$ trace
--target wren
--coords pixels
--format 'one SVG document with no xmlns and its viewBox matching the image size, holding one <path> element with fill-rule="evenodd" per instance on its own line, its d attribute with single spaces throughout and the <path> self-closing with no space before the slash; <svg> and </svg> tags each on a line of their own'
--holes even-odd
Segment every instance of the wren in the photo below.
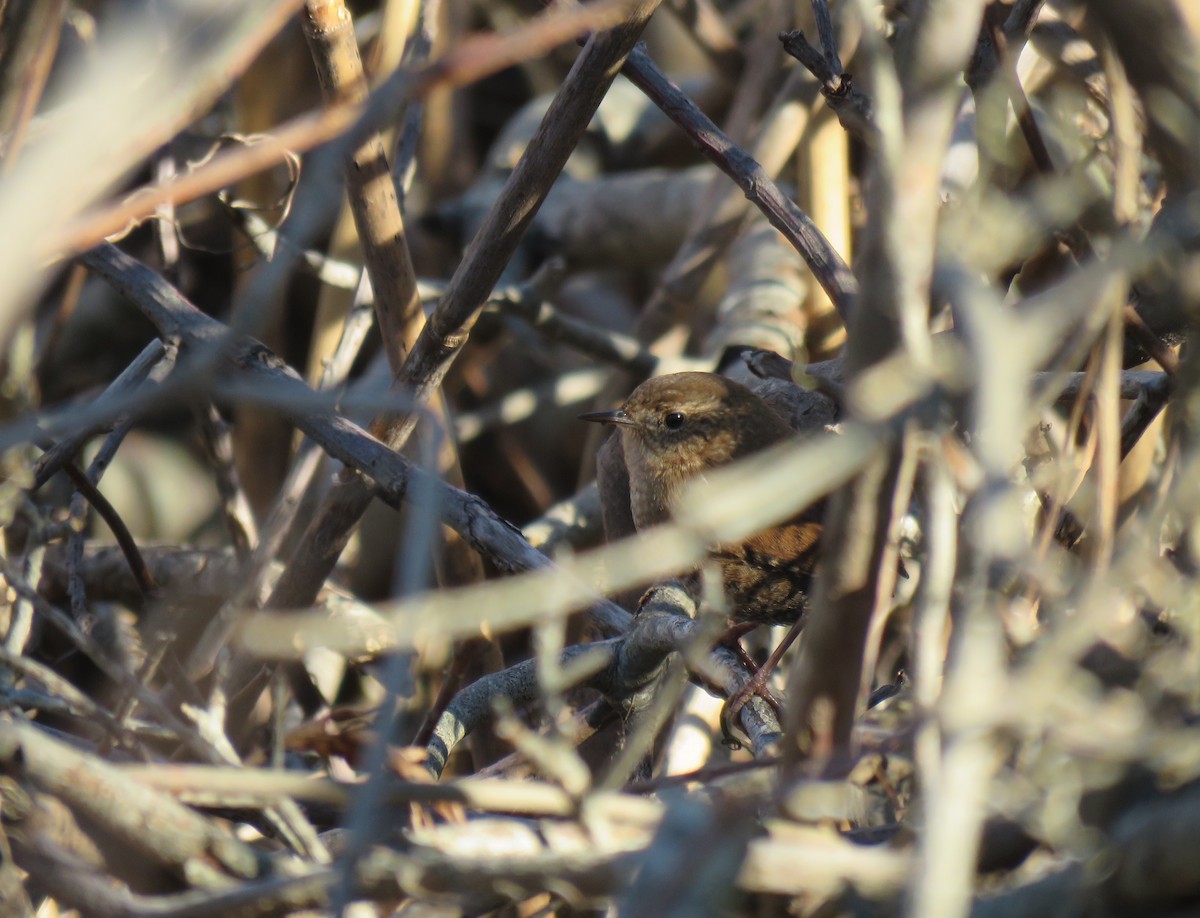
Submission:
<svg viewBox="0 0 1200 918">
<path fill-rule="evenodd" d="M 685 483 L 707 470 L 728 464 L 793 436 L 793 430 L 780 414 L 747 387 L 713 373 L 687 372 L 655 377 L 639 385 L 618 410 L 580 415 L 582 419 L 614 426 L 619 432 L 630 485 L 630 507 L 637 530 L 665 522 Z M 732 621 L 741 624 L 799 624 L 807 607 L 819 545 L 823 507 L 819 502 L 796 516 L 737 543 L 718 544 L 708 550 L 720 573 Z"/>
</svg>

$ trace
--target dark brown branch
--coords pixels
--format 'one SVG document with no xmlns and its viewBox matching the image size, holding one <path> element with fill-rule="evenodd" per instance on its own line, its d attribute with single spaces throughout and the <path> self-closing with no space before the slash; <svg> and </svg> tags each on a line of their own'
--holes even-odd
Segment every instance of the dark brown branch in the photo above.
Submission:
<svg viewBox="0 0 1200 918">
<path fill-rule="evenodd" d="M 135 540 L 117 511 L 96 487 L 85 473 L 72 461 L 67 461 L 63 467 L 77 489 L 92 506 L 110 528 L 131 570 L 144 598 L 150 599 L 159 595 L 160 590 L 137 545 Z"/>
<path fill-rule="evenodd" d="M 1139 344 L 1159 365 L 1168 376 L 1177 378 L 1179 370 L 1179 359 L 1171 348 L 1152 330 L 1133 305 L 1127 303 L 1123 308 L 1123 316 L 1126 329 Z"/>
<path fill-rule="evenodd" d="M 984 87 L 994 79 L 999 68 L 1002 54 L 998 50 L 993 31 L 985 25 L 982 30 L 965 77 L 968 85 L 977 96 Z M 1000 31 L 1004 44 L 1014 57 L 1020 53 L 1032 32 L 1036 20 L 1045 0 L 1018 0 L 1013 5 Z"/>
<path fill-rule="evenodd" d="M 812 7 L 816 26 L 824 58 L 828 63 L 832 71 L 840 73 L 843 69 L 839 54 L 830 12 L 827 0 L 812 0 Z"/>
<path fill-rule="evenodd" d="M 1018 124 L 1037 168 L 1044 174 L 1053 174 L 1056 170 L 1048 147 L 1036 123 L 1030 103 L 1016 72 L 1016 58 L 1010 52 L 1005 31 L 997 24 L 992 23 L 989 32 L 1003 77 L 1007 83 L 1009 94 L 1016 116 Z"/>
<path fill-rule="evenodd" d="M 107 471 L 119 448 L 139 417 L 138 412 L 131 411 L 124 413 L 117 418 L 110 432 L 98 449 L 87 470 L 88 479 L 97 486 Z M 170 341 L 162 358 L 151 369 L 138 393 L 147 393 L 162 385 L 174 369 L 178 355 L 178 342 Z"/>
<path fill-rule="evenodd" d="M 836 55 L 836 43 L 832 44 L 833 55 L 832 59 L 814 47 L 799 29 L 779 34 L 784 50 L 803 65 L 818 81 L 823 96 L 845 130 L 855 137 L 867 143 L 873 143 L 875 132 L 872 101 L 853 81 L 850 74 L 842 72 L 840 62 Z M 826 37 L 822 34 L 823 44 Z M 814 1 L 814 8 L 819 4 Z"/>
<path fill-rule="evenodd" d="M 412 390 L 419 405 L 438 387 L 467 338 L 477 316 L 549 190 L 589 122 L 657 4 L 657 0 L 641 0 L 621 27 L 592 36 L 551 104 L 537 130 L 450 281 L 446 293 L 426 325 L 397 381 Z M 403 443 L 417 421 L 412 415 L 388 437 L 389 444 Z"/>
<path fill-rule="evenodd" d="M 858 289 L 854 276 L 841 257 L 803 211 L 780 190 L 761 165 L 726 135 L 673 83 L 664 76 L 642 48 L 638 47 L 630 54 L 622 72 L 654 101 L 673 120 L 680 125 L 704 156 L 736 182 L 746 195 L 799 252 L 837 309 L 843 321 L 848 323 Z"/>
<path fill-rule="evenodd" d="M 1164 374 L 1158 374 L 1156 381 L 1143 387 L 1126 413 L 1121 423 L 1120 442 L 1120 456 L 1123 460 L 1132 450 L 1165 406 L 1175 388 L 1172 378 Z"/>
</svg>

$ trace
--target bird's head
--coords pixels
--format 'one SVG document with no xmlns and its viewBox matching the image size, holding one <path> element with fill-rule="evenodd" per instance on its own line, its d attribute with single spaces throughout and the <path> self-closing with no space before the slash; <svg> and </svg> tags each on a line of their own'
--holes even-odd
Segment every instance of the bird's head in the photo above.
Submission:
<svg viewBox="0 0 1200 918">
<path fill-rule="evenodd" d="M 685 372 L 653 378 L 639 385 L 616 411 L 583 414 L 580 418 L 617 427 L 621 432 L 628 456 L 632 445 L 647 461 L 678 465 L 681 474 L 724 464 L 778 441 L 792 433 L 783 419 L 760 398 L 744 386 L 713 373 Z"/>
</svg>

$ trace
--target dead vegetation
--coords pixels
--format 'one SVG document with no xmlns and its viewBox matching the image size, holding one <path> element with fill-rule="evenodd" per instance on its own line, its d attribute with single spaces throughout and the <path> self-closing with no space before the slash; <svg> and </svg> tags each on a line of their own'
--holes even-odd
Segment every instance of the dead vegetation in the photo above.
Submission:
<svg viewBox="0 0 1200 918">
<path fill-rule="evenodd" d="M 0 663 L 0 910 L 3 915 L 608 915 L 1178 916 L 1200 909 L 1199 364 L 1188 337 L 1200 303 L 1200 20 L 1186 0 L 721 1 L 437 2 L 10 0 L 0 5 L 0 265 L 3 326 Z M 748 383 L 790 419 L 796 439 L 698 481 L 667 525 L 618 539 L 622 471 L 578 413 L 612 406 L 648 374 L 715 369 Z M 703 562 L 709 545 L 743 539 L 827 498 L 818 587 L 801 638 L 772 680 L 778 704 L 757 695 L 720 724 L 720 701 L 738 694 L 773 644 L 767 634 L 723 642 L 722 596 L 671 579 Z"/>
</svg>

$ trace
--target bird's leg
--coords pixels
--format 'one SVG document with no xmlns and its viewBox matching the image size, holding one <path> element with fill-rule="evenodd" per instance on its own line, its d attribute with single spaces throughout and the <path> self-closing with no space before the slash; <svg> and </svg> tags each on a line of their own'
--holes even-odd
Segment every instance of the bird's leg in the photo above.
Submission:
<svg viewBox="0 0 1200 918">
<path fill-rule="evenodd" d="M 722 740 L 725 745 L 735 749 L 740 747 L 740 742 L 733 736 L 732 729 L 733 718 L 754 694 L 759 694 L 775 713 L 777 717 L 782 717 L 782 710 L 779 702 L 765 686 L 765 676 L 759 683 L 758 678 L 759 667 L 740 643 L 741 638 L 760 626 L 760 622 L 737 622 L 730 625 L 717 642 L 716 646 L 722 646 L 732 651 L 743 665 L 754 674 L 750 682 L 740 690 L 722 706 L 719 719 L 722 732 Z M 736 700 L 738 703 L 736 708 L 731 707 Z M 757 683 L 757 687 L 751 688 Z"/>
<path fill-rule="evenodd" d="M 740 644 L 740 639 L 760 627 L 761 623 L 752 621 L 731 623 L 722 634 L 716 646 L 724 646 L 741 655 L 746 655 Z"/>
<path fill-rule="evenodd" d="M 803 616 L 790 626 L 788 631 L 761 667 L 755 668 L 751 661 L 751 668 L 755 670 L 750 681 L 725 702 L 722 708 L 720 719 L 724 741 L 728 744 L 732 739 L 731 729 L 734 720 L 740 711 L 755 694 L 759 694 L 771 706 L 778 719 L 783 723 L 783 714 L 779 701 L 766 687 L 766 683 L 786 652 L 796 640 L 802 629 Z M 748 659 L 739 642 L 736 647 Z M 743 636 L 748 631 L 742 631 Z"/>
</svg>

